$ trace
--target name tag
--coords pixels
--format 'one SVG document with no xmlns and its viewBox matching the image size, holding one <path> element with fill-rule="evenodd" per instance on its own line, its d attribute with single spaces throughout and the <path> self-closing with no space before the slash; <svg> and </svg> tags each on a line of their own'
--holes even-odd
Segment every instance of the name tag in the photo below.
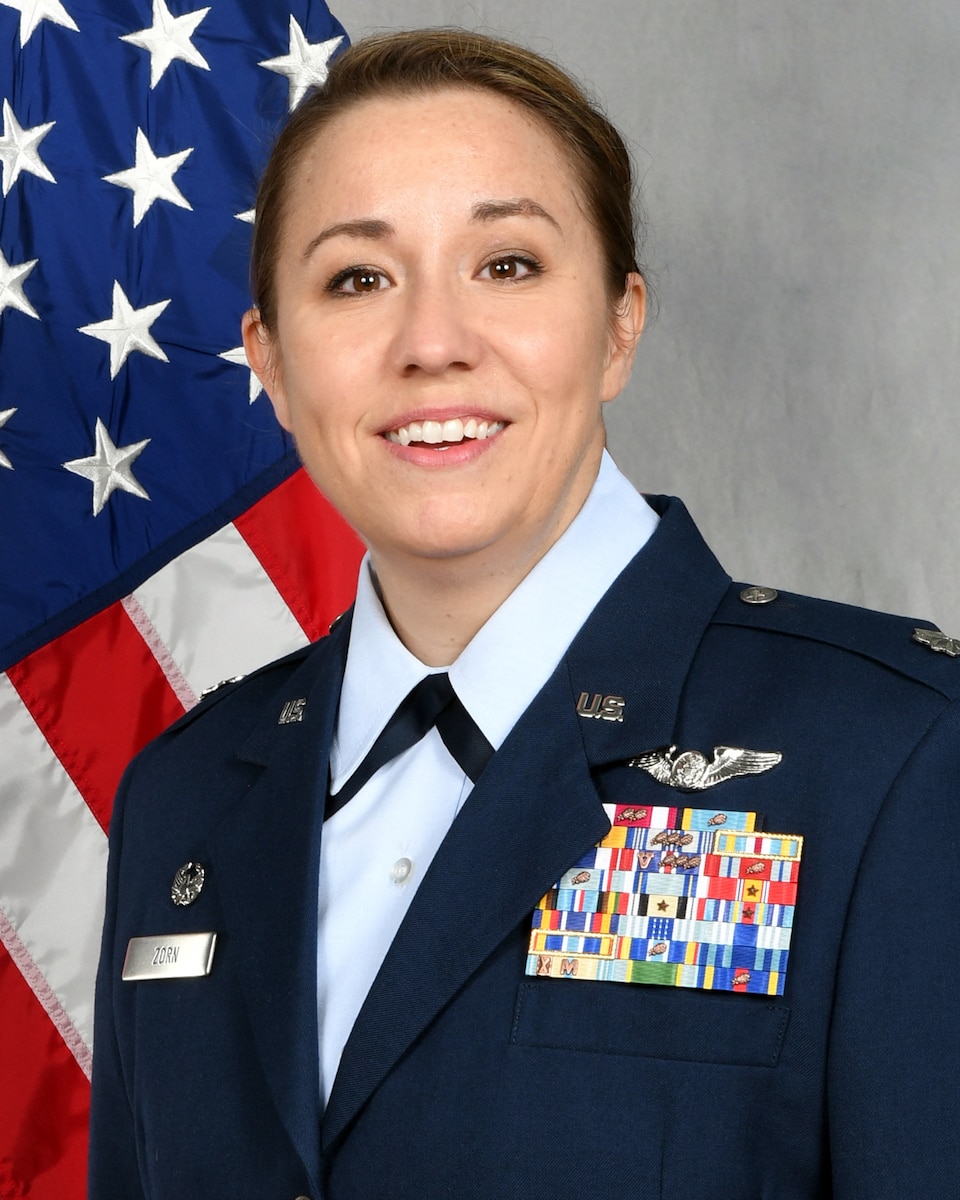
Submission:
<svg viewBox="0 0 960 1200">
<path fill-rule="evenodd" d="M 210 975 L 217 935 L 213 932 L 191 933 L 149 936 L 130 938 L 122 971 L 122 981 L 139 981 L 152 979 L 201 977 Z"/>
</svg>

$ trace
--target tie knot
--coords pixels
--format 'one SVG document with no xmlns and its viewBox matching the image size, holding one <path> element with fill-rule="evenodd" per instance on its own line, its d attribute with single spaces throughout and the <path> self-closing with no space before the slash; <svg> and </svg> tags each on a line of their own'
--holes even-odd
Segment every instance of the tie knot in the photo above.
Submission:
<svg viewBox="0 0 960 1200">
<path fill-rule="evenodd" d="M 358 768 L 335 796 L 328 796 L 325 819 L 330 817 L 351 799 L 380 768 L 417 743 L 435 726 L 449 752 L 472 781 L 476 781 L 493 752 L 493 748 L 458 698 L 446 671 L 428 675 L 414 686 L 398 707 Z"/>
<path fill-rule="evenodd" d="M 389 721 L 386 729 L 396 722 L 410 722 L 410 732 L 419 731 L 416 741 L 423 736 L 436 724 L 438 716 L 449 704 L 458 699 L 446 671 L 428 675 L 412 688 Z"/>
</svg>

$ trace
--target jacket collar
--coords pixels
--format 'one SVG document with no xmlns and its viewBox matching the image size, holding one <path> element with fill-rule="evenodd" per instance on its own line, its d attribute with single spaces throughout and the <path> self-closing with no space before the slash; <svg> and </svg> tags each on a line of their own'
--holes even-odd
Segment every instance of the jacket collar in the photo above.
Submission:
<svg viewBox="0 0 960 1200">
<path fill-rule="evenodd" d="M 594 767 L 622 760 L 673 741 L 682 690 L 710 620 L 729 589 L 731 581 L 702 538 L 684 505 L 676 498 L 649 495 L 648 500 L 662 518 L 654 535 L 605 595 L 565 658 L 571 686 L 577 694 L 616 696 L 624 700 L 623 720 L 583 719 L 581 723 L 587 757 Z"/>
</svg>

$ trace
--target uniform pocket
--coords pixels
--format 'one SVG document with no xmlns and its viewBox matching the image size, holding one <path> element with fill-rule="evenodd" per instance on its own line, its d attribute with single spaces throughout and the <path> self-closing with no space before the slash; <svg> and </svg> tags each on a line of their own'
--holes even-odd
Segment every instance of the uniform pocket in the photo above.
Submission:
<svg viewBox="0 0 960 1200">
<path fill-rule="evenodd" d="M 753 996 L 630 984 L 557 979 L 525 981 L 519 988 L 511 1040 L 516 1045 L 681 1061 L 772 1068 L 776 1066 L 789 1021 L 789 1006 Z"/>
</svg>

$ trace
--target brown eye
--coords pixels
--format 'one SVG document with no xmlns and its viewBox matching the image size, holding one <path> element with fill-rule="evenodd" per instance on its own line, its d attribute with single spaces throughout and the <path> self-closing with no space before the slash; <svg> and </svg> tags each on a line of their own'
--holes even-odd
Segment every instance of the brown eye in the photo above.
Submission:
<svg viewBox="0 0 960 1200">
<path fill-rule="evenodd" d="M 343 290 L 360 293 L 376 291 L 381 287 L 382 277 L 378 272 L 366 269 L 354 271 L 346 277 L 341 285 Z"/>
<path fill-rule="evenodd" d="M 388 281 L 382 273 L 371 268 L 359 267 L 354 267 L 345 270 L 337 274 L 331 281 L 327 288 L 334 293 L 353 295 L 371 293 L 388 286 Z"/>
<path fill-rule="evenodd" d="M 542 265 L 532 258 L 518 254 L 511 254 L 489 261 L 484 267 L 482 272 L 495 281 L 511 282 L 519 281 L 542 272 Z"/>
</svg>

